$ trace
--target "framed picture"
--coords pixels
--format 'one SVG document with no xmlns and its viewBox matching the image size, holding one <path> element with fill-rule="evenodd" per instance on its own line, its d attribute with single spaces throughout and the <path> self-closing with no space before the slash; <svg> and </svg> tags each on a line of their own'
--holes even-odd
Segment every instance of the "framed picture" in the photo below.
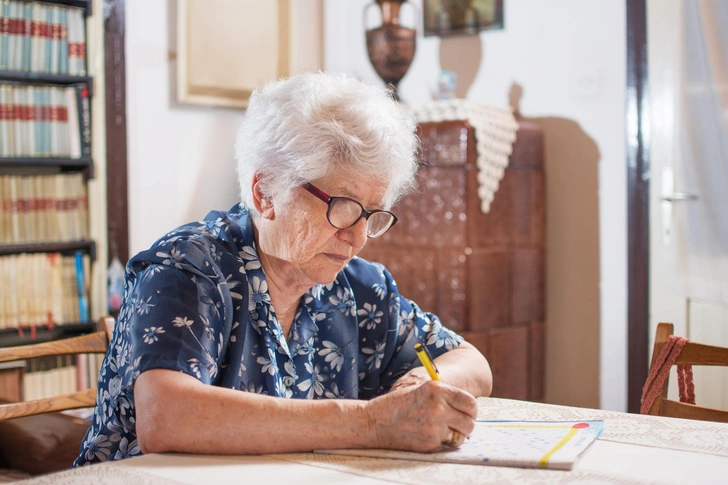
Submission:
<svg viewBox="0 0 728 485">
<path fill-rule="evenodd" d="M 472 35 L 484 30 L 503 28 L 503 0 L 423 0 L 423 10 L 424 36 L 431 36 Z"/>
<path fill-rule="evenodd" d="M 177 6 L 177 97 L 179 102 L 245 108 L 253 90 L 271 80 L 290 75 L 289 0 L 179 0 Z"/>
</svg>

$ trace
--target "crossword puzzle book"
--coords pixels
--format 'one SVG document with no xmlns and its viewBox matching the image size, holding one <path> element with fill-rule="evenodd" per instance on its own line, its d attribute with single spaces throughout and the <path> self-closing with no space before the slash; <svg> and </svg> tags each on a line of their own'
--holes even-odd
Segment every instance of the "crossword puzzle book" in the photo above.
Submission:
<svg viewBox="0 0 728 485">
<path fill-rule="evenodd" d="M 479 420 L 469 438 L 460 448 L 433 453 L 421 453 L 389 450 L 369 449 L 320 450 L 315 452 L 355 456 L 470 464 L 571 470 L 580 456 L 603 432 L 603 421 L 485 421 Z"/>
</svg>

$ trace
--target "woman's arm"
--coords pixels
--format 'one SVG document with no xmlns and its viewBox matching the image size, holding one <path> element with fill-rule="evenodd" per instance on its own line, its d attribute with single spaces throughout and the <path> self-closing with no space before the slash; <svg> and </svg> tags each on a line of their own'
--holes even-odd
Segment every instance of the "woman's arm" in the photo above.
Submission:
<svg viewBox="0 0 728 485">
<path fill-rule="evenodd" d="M 213 454 L 252 454 L 294 452 L 331 448 L 385 448 L 418 451 L 435 451 L 447 441 L 451 428 L 467 437 L 472 430 L 477 413 L 477 403 L 471 395 L 456 388 L 439 382 L 429 382 L 392 392 L 369 401 L 327 399 L 323 400 L 299 400 L 278 398 L 206 385 L 192 377 L 176 371 L 157 369 L 144 372 L 137 378 L 134 388 L 137 438 L 142 452 L 179 452 Z"/>
<path fill-rule="evenodd" d="M 473 346 L 469 343 L 464 341 L 456 348 L 434 359 L 435 364 L 443 381 L 447 384 L 463 390 L 475 396 L 489 396 L 492 391 L 492 375 L 490 367 L 484 356 Z M 405 374 L 392 386 L 392 391 L 403 388 L 422 384 L 430 379 L 424 367 L 416 367 Z"/>
</svg>

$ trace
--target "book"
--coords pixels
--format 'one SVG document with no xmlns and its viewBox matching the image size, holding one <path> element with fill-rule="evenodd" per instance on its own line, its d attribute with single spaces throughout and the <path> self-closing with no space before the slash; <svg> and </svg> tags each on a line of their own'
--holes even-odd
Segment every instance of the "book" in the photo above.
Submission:
<svg viewBox="0 0 728 485">
<path fill-rule="evenodd" d="M 422 453 L 392 450 L 372 449 L 356 449 L 316 450 L 315 453 L 421 461 L 481 465 L 571 470 L 582 454 L 603 433 L 603 420 L 583 421 L 490 421 L 478 420 L 474 429 L 469 438 L 457 449 L 447 449 L 434 453 Z"/>
<path fill-rule="evenodd" d="M 89 92 L 87 84 L 79 84 L 74 86 L 77 92 L 77 104 L 80 136 L 81 152 L 81 156 L 84 158 L 91 158 L 91 119 L 89 99 Z"/>
<path fill-rule="evenodd" d="M 78 300 L 80 320 L 81 322 L 85 323 L 89 321 L 88 306 L 88 302 L 86 294 L 85 273 L 84 269 L 83 254 L 80 252 L 75 252 L 75 263 L 78 292 Z"/>
</svg>

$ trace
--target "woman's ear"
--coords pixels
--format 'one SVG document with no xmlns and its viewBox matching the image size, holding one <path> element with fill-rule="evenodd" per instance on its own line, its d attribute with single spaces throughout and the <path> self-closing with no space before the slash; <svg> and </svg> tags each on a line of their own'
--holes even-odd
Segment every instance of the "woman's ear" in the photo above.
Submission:
<svg viewBox="0 0 728 485">
<path fill-rule="evenodd" d="M 262 217 L 268 219 L 274 219 L 275 215 L 273 202 L 271 197 L 265 194 L 262 187 L 261 177 L 256 173 L 253 178 L 252 186 L 253 200 L 255 208 Z"/>
</svg>

